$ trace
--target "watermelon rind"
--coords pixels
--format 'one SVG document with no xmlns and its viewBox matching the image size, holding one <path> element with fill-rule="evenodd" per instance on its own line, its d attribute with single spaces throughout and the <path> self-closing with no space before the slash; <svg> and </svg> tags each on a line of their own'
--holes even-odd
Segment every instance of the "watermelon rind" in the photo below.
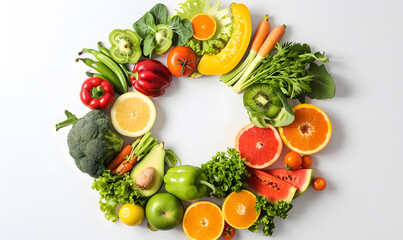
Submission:
<svg viewBox="0 0 403 240">
<path fill-rule="evenodd" d="M 277 202 L 282 200 L 288 203 L 292 201 L 297 190 L 297 188 L 288 183 L 273 176 L 269 174 L 262 170 L 254 169 L 248 167 L 247 170 L 251 175 L 246 181 L 248 189 L 254 193 L 258 195 L 264 196 L 270 203 L 274 204 Z"/>
<path fill-rule="evenodd" d="M 295 198 L 303 194 L 309 187 L 314 177 L 314 175 L 315 169 L 311 168 L 313 169 L 300 169 L 292 171 L 291 170 L 279 169 L 274 169 L 264 170 L 265 172 L 278 178 L 292 185 L 297 188 L 296 194 L 294 195 L 294 199 Z M 292 180 L 289 179 L 291 178 Z"/>
</svg>

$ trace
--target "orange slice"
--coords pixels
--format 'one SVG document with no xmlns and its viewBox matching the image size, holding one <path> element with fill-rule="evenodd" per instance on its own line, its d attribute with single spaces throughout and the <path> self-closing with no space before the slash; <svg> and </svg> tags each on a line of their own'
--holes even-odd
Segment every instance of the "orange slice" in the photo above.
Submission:
<svg viewBox="0 0 403 240">
<path fill-rule="evenodd" d="M 200 41 L 208 40 L 213 37 L 216 31 L 216 22 L 214 18 L 210 15 L 205 13 L 201 13 L 194 16 L 191 20 L 193 31 L 193 37 Z"/>
<path fill-rule="evenodd" d="M 142 135 L 146 133 L 150 130 L 154 123 L 156 116 L 156 112 L 155 107 L 151 99 L 144 95 L 138 92 L 129 92 L 119 96 L 115 101 L 111 109 L 111 118 L 112 124 L 117 132 L 125 136 L 132 137 L 137 137 Z"/>
<path fill-rule="evenodd" d="M 283 141 L 291 150 L 304 155 L 307 155 L 316 153 L 323 149 L 328 143 L 331 137 L 332 131 L 332 126 L 330 120 L 324 111 L 314 105 L 308 104 L 302 104 L 292 107 L 295 115 L 295 120 L 289 125 L 283 127 L 279 127 L 279 132 Z"/>
<path fill-rule="evenodd" d="M 256 212 L 255 206 L 256 204 L 256 197 L 252 192 L 245 190 L 241 190 L 243 191 L 236 193 L 235 191 L 227 196 L 222 206 L 222 210 L 224 217 L 225 221 L 231 226 L 236 229 L 244 229 L 248 228 L 259 218 L 260 212 Z"/>
<path fill-rule="evenodd" d="M 189 239 L 196 240 L 211 240 L 218 239 L 221 235 L 223 231 L 225 222 L 220 208 L 215 204 L 211 202 L 207 201 L 200 201 L 192 204 L 186 209 L 183 220 L 183 229 L 186 235 Z"/>
</svg>

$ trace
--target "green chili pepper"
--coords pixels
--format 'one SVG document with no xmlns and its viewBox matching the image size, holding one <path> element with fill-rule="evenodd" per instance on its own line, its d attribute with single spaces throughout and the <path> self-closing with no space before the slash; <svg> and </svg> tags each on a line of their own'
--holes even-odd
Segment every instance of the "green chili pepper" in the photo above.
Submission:
<svg viewBox="0 0 403 240">
<path fill-rule="evenodd" d="M 187 165 L 180 165 L 182 166 L 173 167 L 168 170 L 164 177 L 165 187 L 167 191 L 182 200 L 188 201 L 192 201 L 203 197 L 208 195 L 212 190 L 212 194 L 216 193 L 215 192 L 215 186 L 207 182 L 207 176 L 201 168 L 193 166 Z"/>
</svg>

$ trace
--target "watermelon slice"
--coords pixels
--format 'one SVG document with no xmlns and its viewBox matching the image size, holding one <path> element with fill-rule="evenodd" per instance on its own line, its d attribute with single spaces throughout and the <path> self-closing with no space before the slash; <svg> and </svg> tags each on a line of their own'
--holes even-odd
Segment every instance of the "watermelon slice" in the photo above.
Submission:
<svg viewBox="0 0 403 240">
<path fill-rule="evenodd" d="M 300 169 L 293 171 L 287 171 L 284 169 L 269 169 L 271 170 L 266 170 L 264 171 L 288 183 L 297 188 L 294 198 L 296 198 L 307 190 L 314 176 L 314 169 Z"/>
<path fill-rule="evenodd" d="M 293 198 L 297 190 L 297 188 L 288 183 L 277 178 L 261 170 L 253 169 L 248 167 L 247 170 L 251 175 L 246 181 L 250 190 L 256 194 L 261 195 L 267 198 L 267 200 L 273 204 L 281 200 L 289 203 Z"/>
</svg>

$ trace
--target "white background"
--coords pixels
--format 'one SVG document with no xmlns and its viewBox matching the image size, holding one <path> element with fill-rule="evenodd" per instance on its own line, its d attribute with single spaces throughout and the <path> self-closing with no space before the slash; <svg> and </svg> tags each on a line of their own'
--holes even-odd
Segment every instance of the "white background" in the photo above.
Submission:
<svg viewBox="0 0 403 240">
<path fill-rule="evenodd" d="M 0 217 L 0 239 L 187 239 L 180 226 L 172 231 L 150 232 L 146 226 L 146 221 L 139 227 L 128 227 L 119 222 L 108 222 L 99 210 L 98 193 L 91 189 L 92 179 L 78 170 L 68 152 L 66 141 L 68 128 L 55 132 L 55 124 L 65 119 L 64 112 L 65 108 L 81 117 L 89 110 L 80 102 L 78 94 L 81 84 L 86 78 L 84 72 L 90 69 L 82 63 L 73 62 L 82 47 L 96 48 L 98 40 L 106 43 L 109 32 L 116 28 L 131 28 L 132 24 L 154 5 L 157 1 L 8 1 L 0 0 L 1 90 L 0 98 L 1 114 L 0 122 L 1 132 Z M 400 239 L 403 195 L 402 190 L 402 143 L 401 110 L 403 34 L 401 11 L 402 5 L 398 0 L 374 1 L 272 0 L 268 1 L 244 0 L 251 12 L 254 30 L 265 13 L 269 13 L 272 26 L 286 23 L 288 28 L 282 41 L 308 42 L 314 51 L 325 51 L 330 60 L 326 67 L 333 76 L 337 87 L 335 99 L 310 101 L 328 113 L 333 125 L 333 135 L 328 147 L 313 156 L 317 175 L 327 179 L 328 187 L 321 193 L 311 189 L 293 202 L 294 207 L 286 220 L 277 219 L 273 239 Z M 237 95 L 219 81 L 218 76 L 195 79 L 175 79 L 164 96 L 153 100 L 157 109 L 157 119 L 152 130 L 154 136 L 163 141 L 181 157 L 183 163 L 197 165 L 207 161 L 217 152 L 232 146 L 237 133 L 248 121 L 246 112 L 242 106 L 242 95 Z M 236 239 L 262 239 L 262 233 L 254 233 L 244 230 L 237 232 Z M 164 1 L 172 14 L 180 1 Z M 221 7 L 228 7 L 230 2 L 224 0 Z M 165 62 L 164 57 L 158 59 Z"/>
</svg>

